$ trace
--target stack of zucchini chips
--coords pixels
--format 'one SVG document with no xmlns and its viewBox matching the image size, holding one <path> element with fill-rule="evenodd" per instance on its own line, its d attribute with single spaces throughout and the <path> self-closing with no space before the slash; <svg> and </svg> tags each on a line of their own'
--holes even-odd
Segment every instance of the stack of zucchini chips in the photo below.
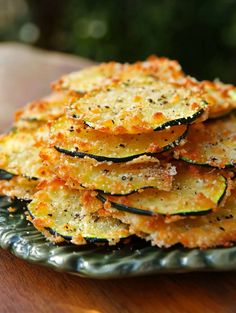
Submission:
<svg viewBox="0 0 236 313">
<path fill-rule="evenodd" d="M 185 74 L 178 62 L 163 58 L 151 57 L 145 61 L 132 64 L 106 63 L 64 76 L 52 85 L 52 94 L 38 101 L 31 103 L 16 113 L 13 129 L 0 137 L 0 172 L 1 210 L 7 210 L 12 214 L 20 207 L 24 207 L 26 218 L 50 240 L 56 243 L 69 242 L 78 245 L 90 243 L 106 243 L 114 245 L 121 241 L 126 242 L 137 236 L 159 247 L 169 247 L 179 243 L 188 248 L 198 247 L 203 249 L 218 246 L 228 246 L 236 242 L 236 191 L 234 178 L 236 159 L 236 90 L 234 86 L 224 84 L 219 81 L 199 81 Z"/>
</svg>

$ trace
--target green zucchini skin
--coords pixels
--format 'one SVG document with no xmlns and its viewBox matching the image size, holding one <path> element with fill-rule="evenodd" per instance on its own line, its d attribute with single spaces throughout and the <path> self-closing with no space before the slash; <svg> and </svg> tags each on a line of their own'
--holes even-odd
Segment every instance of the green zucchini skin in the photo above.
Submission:
<svg viewBox="0 0 236 313">
<path fill-rule="evenodd" d="M 126 205 L 122 205 L 114 202 L 110 202 L 112 206 L 113 207 L 121 211 L 122 211 L 139 215 L 149 216 L 153 216 L 156 215 L 152 212 L 147 210 L 144 210 L 127 206 Z M 103 196 L 106 194 L 102 194 L 101 192 L 97 195 L 97 199 L 104 203 L 107 201 L 106 197 Z"/>
<path fill-rule="evenodd" d="M 50 228 L 45 228 L 51 235 L 55 236 L 59 236 L 63 238 L 64 240 L 69 242 L 71 241 L 73 237 L 71 236 L 66 236 L 61 234 Z M 108 240 L 100 238 L 90 238 L 86 237 L 83 239 L 85 239 L 87 243 L 91 244 L 95 244 L 100 243 L 107 244 L 108 242 Z"/>
<path fill-rule="evenodd" d="M 0 169 L 0 180 L 11 180 L 15 175 L 2 169 Z"/>
<path fill-rule="evenodd" d="M 191 116 L 190 116 L 186 118 L 180 118 L 175 120 L 169 121 L 153 129 L 154 131 L 158 131 L 163 130 L 170 127 L 174 126 L 183 125 L 187 125 L 193 122 L 202 115 L 205 111 L 206 110 L 202 109 L 200 110 Z M 87 126 L 91 128 L 91 129 L 95 129 L 89 122 L 85 121 L 83 123 Z M 79 118 L 79 116 L 73 115 L 72 118 L 77 119 Z"/>
<path fill-rule="evenodd" d="M 88 157 L 94 159 L 99 162 L 108 162 L 119 163 L 128 162 L 140 157 L 145 156 L 150 156 L 154 157 L 157 156 L 162 153 L 170 150 L 177 146 L 181 143 L 181 141 L 185 139 L 188 133 L 188 127 L 187 127 L 184 133 L 172 143 L 162 148 L 162 150 L 157 153 L 144 153 L 130 156 L 121 158 L 116 158 L 96 155 L 83 152 L 76 151 L 72 151 L 61 148 L 58 146 L 54 146 L 55 150 L 63 154 L 76 158 L 83 158 Z"/>
<path fill-rule="evenodd" d="M 190 216 L 198 216 L 207 214 L 213 211 L 213 209 L 217 207 L 225 196 L 228 186 L 228 182 L 226 177 L 217 173 L 213 173 L 203 170 L 194 174 L 189 177 L 189 168 L 182 167 L 181 175 L 177 174 L 173 188 L 173 191 L 169 192 L 161 191 L 155 189 L 144 191 L 140 194 L 124 196 L 117 199 L 113 196 L 110 197 L 100 192 L 97 196 L 98 199 L 104 203 L 108 201 L 112 207 L 118 210 L 140 215 L 153 216 L 163 215 L 164 216 L 181 216 L 185 217 Z M 178 201 L 178 205 L 174 208 L 176 201 Z M 181 165 L 177 165 L 181 168 Z"/>
<path fill-rule="evenodd" d="M 157 131 L 165 129 L 169 127 L 180 125 L 187 125 L 194 121 L 202 115 L 205 111 L 206 110 L 202 109 L 200 110 L 191 116 L 187 118 L 181 118 L 171 121 L 165 123 L 154 129 L 154 131 Z"/>
<path fill-rule="evenodd" d="M 108 195 L 113 196 L 126 196 L 131 195 L 138 192 L 138 191 L 148 189 L 154 189 L 156 188 L 151 186 L 149 187 L 150 186 L 147 186 L 140 188 L 132 191 L 128 193 L 118 193 L 112 194 L 114 193 L 104 192 L 104 191 L 99 189 L 95 189 L 96 193 L 97 191 L 98 193 L 99 194 L 105 195 L 110 196 Z M 85 188 L 86 189 L 82 184 L 81 187 Z"/>
<path fill-rule="evenodd" d="M 112 207 L 120 211 L 122 211 L 134 214 L 146 216 L 155 216 L 160 215 L 147 210 L 140 209 L 131 207 L 117 203 L 113 202 L 110 202 Z M 206 215 L 212 212 L 212 209 L 208 209 L 210 210 L 199 212 L 193 212 L 177 213 L 171 215 L 173 216 L 177 215 L 180 216 L 199 216 Z M 104 194 L 100 193 L 97 196 L 98 199 L 104 203 L 107 201 L 106 197 L 104 197 Z M 222 196 L 221 199 L 223 196 L 222 194 Z"/>
<path fill-rule="evenodd" d="M 0 181 L 3 180 L 11 180 L 13 177 L 18 176 L 18 175 L 11 173 L 2 169 L 0 169 Z M 37 181 L 40 179 L 36 177 L 30 177 L 26 175 L 21 175 L 21 176 L 26 178 L 27 179 L 35 181 Z"/>
<path fill-rule="evenodd" d="M 101 238 L 97 238 L 85 237 L 86 242 L 90 244 L 98 244 L 96 243 L 108 244 L 109 241 L 106 239 Z M 59 233 L 51 228 L 45 228 L 51 235 L 55 236 L 59 236 L 63 238 L 64 240 L 69 242 L 71 241 L 73 237 L 71 236 L 66 236 Z M 30 211 L 28 211 L 31 217 L 34 218 Z M 125 238 L 123 238 L 123 240 L 125 240 L 129 237 Z M 122 238 L 119 240 L 122 242 Z"/>
<path fill-rule="evenodd" d="M 120 164 L 95 163 L 87 158 L 85 159 L 79 159 L 61 154 L 54 149 L 50 148 L 44 150 L 41 156 L 45 162 L 44 164 L 63 181 L 66 181 L 68 186 L 72 189 L 82 190 L 85 189 L 99 191 L 112 195 L 127 195 L 139 190 L 154 187 L 163 190 L 170 190 L 172 185 L 173 177 L 171 170 L 173 169 L 170 163 L 166 163 L 166 161 L 158 161 L 153 158 L 148 158 L 137 163 L 136 162 L 129 164 L 126 163 L 121 166 Z"/>
<path fill-rule="evenodd" d="M 79 120 L 80 124 L 85 123 L 90 127 L 102 132 L 115 135 L 122 134 L 137 134 L 139 133 L 163 130 L 172 126 L 183 125 L 189 124 L 202 115 L 208 109 L 208 103 L 205 96 L 200 89 L 193 90 L 192 88 L 187 88 L 182 85 L 174 86 L 171 82 L 158 80 L 151 83 L 146 81 L 139 82 L 130 80 L 130 82 L 118 82 L 104 89 L 96 90 L 85 97 L 77 99 L 73 99 L 67 109 L 67 115 L 69 118 Z M 161 99 L 165 99 L 164 106 Z"/>
<path fill-rule="evenodd" d="M 27 206 L 31 201 L 22 200 L 17 198 L 11 199 L 10 197 L 4 196 L 0 196 L 0 209 L 4 209 L 5 210 L 11 207 L 18 209 L 16 210 L 23 209 L 27 209 Z M 107 243 L 109 242 L 105 239 L 95 238 L 85 238 L 85 240 L 89 243 Z M 67 241 L 71 241 L 72 239 L 72 237 L 68 236 L 64 236 L 60 234 L 57 233 L 57 232 L 50 228 L 46 228 L 47 232 L 48 230 L 50 234 L 55 235 L 61 236 L 63 238 Z M 34 218 L 30 211 L 28 210 L 27 210 L 29 214 L 32 218 Z"/>
<path fill-rule="evenodd" d="M 99 162 L 103 162 L 124 163 L 132 160 L 142 156 L 156 156 L 157 154 L 148 153 L 138 154 L 140 155 L 135 155 L 123 158 L 114 158 L 102 156 L 98 156 L 91 154 L 81 152 L 73 151 L 66 150 L 61 148 L 57 146 L 54 146 L 55 150 L 66 155 L 76 158 L 82 158 L 88 157 L 92 159 L 94 159 Z M 169 150 L 170 149 L 165 149 L 167 150 L 163 150 L 162 152 Z"/>
<path fill-rule="evenodd" d="M 51 228 L 47 227 L 49 228 L 45 228 L 45 230 L 49 232 L 51 235 L 55 236 L 59 236 L 66 240 L 67 241 L 73 240 L 72 239 L 72 237 L 68 236 L 63 236 L 65 235 L 59 234 L 59 233 L 55 231 Z M 34 217 L 30 211 L 28 210 L 29 215 L 30 213 L 31 218 L 35 218 Z"/>
<path fill-rule="evenodd" d="M 44 229 L 47 230 L 51 235 L 55 236 L 59 236 L 63 238 L 64 240 L 69 242 L 71 241 L 73 237 L 71 236 L 67 236 L 63 235 L 60 233 L 51 228 L 48 227 Z M 89 238 L 85 237 L 86 242 L 91 244 L 102 243 L 108 243 L 108 240 L 101 238 Z M 27 210 L 31 218 L 35 218 L 31 211 L 27 208 Z M 28 204 L 27 202 L 26 206 Z"/>
<path fill-rule="evenodd" d="M 219 168 L 216 166 L 214 166 L 207 163 L 203 163 L 195 162 L 194 161 L 189 159 L 185 157 L 180 157 L 179 160 L 192 165 L 199 166 L 207 168 Z M 236 163 L 232 163 L 228 164 L 225 164 L 224 169 L 232 169 L 236 167 Z"/>
<path fill-rule="evenodd" d="M 128 226 L 117 219 L 110 216 L 102 216 L 95 213 L 100 207 L 102 210 L 102 204 L 91 194 L 85 193 L 82 191 L 72 190 L 68 188 L 60 181 L 52 181 L 45 184 L 42 189 L 35 194 L 33 201 L 28 205 L 28 209 L 31 219 L 32 224 L 47 237 L 48 237 L 44 230 L 47 230 L 50 234 L 59 236 L 65 240 L 77 244 L 82 245 L 87 242 L 113 242 L 113 244 L 119 241 L 123 238 L 127 238 L 130 234 L 128 230 Z"/>
</svg>

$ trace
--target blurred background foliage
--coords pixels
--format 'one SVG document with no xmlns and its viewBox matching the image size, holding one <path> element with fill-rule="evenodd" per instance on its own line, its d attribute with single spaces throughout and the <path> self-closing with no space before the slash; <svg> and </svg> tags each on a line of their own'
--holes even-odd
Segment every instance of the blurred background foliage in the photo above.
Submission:
<svg viewBox="0 0 236 313">
<path fill-rule="evenodd" d="M 178 59 L 186 72 L 200 79 L 213 79 L 219 77 L 226 82 L 236 82 L 236 0 L 230 0 L 110 0 L 0 0 L 0 41 L 18 41 L 46 49 L 67 52 L 90 58 L 97 61 L 115 60 L 120 61 L 134 61 L 138 59 L 143 59 L 152 54 Z"/>
</svg>

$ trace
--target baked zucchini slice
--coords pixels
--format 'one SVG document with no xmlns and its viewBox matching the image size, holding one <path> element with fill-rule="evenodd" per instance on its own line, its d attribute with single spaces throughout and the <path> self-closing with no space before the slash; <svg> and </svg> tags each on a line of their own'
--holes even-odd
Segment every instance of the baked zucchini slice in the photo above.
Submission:
<svg viewBox="0 0 236 313">
<path fill-rule="evenodd" d="M 222 82 L 218 81 L 213 82 L 209 81 L 204 81 L 200 82 L 200 87 L 209 95 L 208 99 L 209 105 L 209 118 L 213 119 L 221 117 L 226 115 L 231 111 L 236 108 L 236 90 L 235 86 L 228 84 L 223 84 Z"/>
<path fill-rule="evenodd" d="M 50 132 L 50 143 L 54 146 L 57 151 L 71 156 L 80 158 L 89 157 L 101 162 L 111 161 L 117 163 L 126 162 L 144 155 L 152 156 L 168 150 L 181 143 L 181 141 L 187 136 L 187 126 L 185 125 L 174 126 L 170 128 L 157 132 L 135 135 L 110 135 L 95 131 L 85 127 L 79 128 L 77 124 L 71 120 L 67 119 L 65 116 L 56 121 L 51 127 Z"/>
<path fill-rule="evenodd" d="M 20 130 L 16 128 L 11 131 L 10 133 L 0 136 L 0 168 L 2 172 L 6 171 L 13 175 L 21 175 L 33 178 L 37 178 L 46 176 L 45 171 L 42 167 L 42 162 L 39 156 L 39 153 L 41 149 L 42 141 L 45 140 L 47 126 L 39 129 L 24 130 Z"/>
<path fill-rule="evenodd" d="M 114 62 L 104 63 L 100 65 L 87 68 L 64 76 L 53 84 L 53 89 L 57 91 L 62 91 L 67 90 L 76 92 L 82 94 L 98 89 L 99 89 L 118 81 L 134 81 L 138 82 L 149 81 L 153 81 L 157 79 L 172 81 L 176 82 L 179 79 L 185 76 L 180 65 L 177 61 L 172 60 L 162 57 L 151 56 L 145 61 L 132 64 L 122 64 Z"/>
<path fill-rule="evenodd" d="M 186 216 L 191 215 L 199 215 L 206 214 L 216 209 L 226 192 L 227 186 L 227 181 L 225 177 L 216 172 L 201 170 L 190 166 L 184 167 L 179 165 L 177 168 L 177 174 L 175 177 L 172 190 L 168 192 L 155 189 L 146 189 L 140 193 L 136 193 L 126 196 L 121 197 L 104 195 L 100 193 L 97 197 L 104 202 L 108 202 L 114 208 L 135 214 L 146 215 L 165 215 L 169 216 L 178 215 Z"/>
<path fill-rule="evenodd" d="M 74 189 L 81 189 L 99 190 L 109 194 L 129 194 L 135 191 L 149 187 L 156 188 L 163 190 L 170 190 L 172 186 L 173 177 L 175 174 L 175 167 L 173 167 L 169 164 L 161 164 L 158 160 L 150 158 L 144 164 L 143 162 L 131 164 L 112 164 L 102 163 L 96 164 L 92 159 L 78 159 L 58 153 L 55 149 L 46 149 L 41 152 L 41 156 L 48 168 L 60 178 L 65 181 L 67 185 Z"/>
<path fill-rule="evenodd" d="M 172 222 L 171 224 L 167 223 L 164 217 L 156 217 L 144 216 L 117 211 L 113 215 L 122 220 L 122 222 L 130 225 L 130 230 L 147 240 L 151 242 L 153 246 L 157 246 L 161 248 L 168 248 L 177 244 L 181 244 L 187 248 L 197 248 L 204 249 L 222 246 L 227 247 L 236 242 L 236 190 L 233 190 L 230 197 L 227 200 L 224 206 L 218 211 L 206 215 L 195 217 L 189 217 Z"/>
<path fill-rule="evenodd" d="M 232 85 L 223 83 L 219 81 L 213 81 L 215 82 L 205 80 L 203 81 L 198 81 L 194 78 L 190 76 L 187 76 L 179 83 L 186 86 L 185 87 L 190 89 L 194 92 L 198 92 L 202 91 L 205 95 L 205 99 L 208 103 L 209 113 L 209 119 L 214 119 L 219 118 L 225 116 L 229 113 L 236 108 L 236 87 Z"/>
<path fill-rule="evenodd" d="M 224 118 L 201 124 L 196 125 L 192 125 L 189 127 L 188 140 L 186 144 L 180 148 L 176 150 L 175 154 L 176 158 L 179 158 L 184 161 L 195 164 L 199 165 L 203 165 L 220 168 L 228 168 L 236 166 L 236 118 L 235 114 L 231 114 L 231 115 Z"/>
<path fill-rule="evenodd" d="M 110 62 L 106 63 L 103 63 L 99 65 L 86 68 L 76 72 L 71 73 L 62 77 L 61 79 L 57 81 L 52 84 L 52 88 L 56 91 L 66 91 L 64 90 L 74 91 L 80 94 L 83 94 L 102 87 L 105 85 L 109 84 L 113 81 L 113 77 L 117 75 L 122 69 L 124 65 L 116 62 Z"/>
<path fill-rule="evenodd" d="M 75 244 L 85 244 L 87 239 L 94 239 L 105 240 L 112 244 L 116 244 L 121 239 L 129 236 L 128 225 L 123 224 L 117 219 L 111 217 L 103 216 L 102 213 L 103 211 L 101 202 L 89 191 L 78 191 L 69 189 L 63 185 L 63 183 L 59 181 L 53 181 L 41 185 L 41 190 L 37 193 L 36 193 L 32 202 L 28 206 L 33 225 L 40 231 L 43 232 L 47 230 L 52 234 L 63 237 L 65 240 L 73 242 Z"/>
<path fill-rule="evenodd" d="M 16 198 L 23 200 L 31 200 L 36 191 L 37 185 L 38 185 L 38 181 L 36 180 L 32 180 L 32 179 L 20 176 L 15 176 L 10 180 L 5 180 L 0 181 L 0 193 L 13 199 Z"/>
<path fill-rule="evenodd" d="M 186 77 L 182 70 L 181 66 L 178 62 L 164 58 L 159 58 L 154 56 L 150 56 L 146 61 L 142 62 L 137 62 L 133 64 L 124 64 L 119 72 L 113 76 L 113 83 L 116 82 L 143 84 L 152 83 L 159 80 L 177 83 L 181 84 L 183 77 Z"/>
<path fill-rule="evenodd" d="M 96 130 L 111 134 L 135 134 L 151 132 L 154 130 L 160 130 L 171 126 L 191 123 L 203 114 L 209 108 L 202 92 L 194 92 L 187 88 L 178 86 L 162 81 L 155 82 L 142 84 L 129 82 L 118 83 L 99 91 L 92 92 L 79 99 L 74 98 L 71 105 L 67 111 L 68 116 Z"/>
<path fill-rule="evenodd" d="M 161 247 L 170 247 L 180 243 L 187 248 L 197 248 L 204 249 L 222 246 L 227 247 L 233 245 L 236 241 L 236 190 L 233 190 L 230 197 L 227 200 L 224 206 L 219 211 L 195 218 L 187 218 L 183 220 L 179 220 L 168 225 L 163 218 L 145 217 L 132 214 L 124 213 L 119 214 L 121 219 L 124 223 L 130 223 L 132 230 L 136 233 L 142 233 L 142 236 L 147 240 L 152 242 L 152 244 Z"/>
<path fill-rule="evenodd" d="M 151 78 L 157 80 L 161 80 L 178 83 L 181 83 L 183 78 L 187 76 L 185 74 L 182 70 L 181 65 L 177 61 L 168 59 L 164 57 L 159 57 L 152 55 L 147 60 L 140 62 L 140 61 L 125 67 L 119 76 L 119 81 L 134 81 L 138 82 L 140 76 L 143 81 L 149 81 L 146 79 L 144 80 L 143 77 L 145 76 L 150 79 Z"/>
<path fill-rule="evenodd" d="M 65 107 L 69 102 L 69 97 L 65 95 L 66 94 L 62 93 L 54 93 L 46 97 L 41 100 L 32 102 L 27 105 L 23 108 L 16 112 L 15 117 L 15 125 L 18 127 L 22 125 L 27 125 L 24 122 L 32 123 L 37 122 L 46 122 L 55 119 L 64 114 Z"/>
<path fill-rule="evenodd" d="M 236 192 L 234 191 L 226 203 L 224 207 L 220 209 L 217 213 L 212 213 L 206 216 L 203 216 L 196 219 L 187 219 L 173 223 L 169 229 L 166 224 L 159 223 L 158 230 L 148 237 L 151 239 L 153 244 L 160 246 L 168 246 L 180 243 L 188 248 L 193 248 L 198 247 L 202 249 L 219 246 L 229 246 L 236 242 Z"/>
</svg>

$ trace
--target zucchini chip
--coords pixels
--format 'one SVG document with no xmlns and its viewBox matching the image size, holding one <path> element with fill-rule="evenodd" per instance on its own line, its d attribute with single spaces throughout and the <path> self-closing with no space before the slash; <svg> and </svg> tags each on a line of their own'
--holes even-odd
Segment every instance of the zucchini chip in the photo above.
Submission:
<svg viewBox="0 0 236 313">
<path fill-rule="evenodd" d="M 16 112 L 15 117 L 15 124 L 17 127 L 23 125 L 27 124 L 23 122 L 47 122 L 55 119 L 59 117 L 64 114 L 66 104 L 70 103 L 69 102 L 69 98 L 65 94 L 61 93 L 54 93 L 46 97 L 41 100 L 30 103 L 28 105 Z"/>
<path fill-rule="evenodd" d="M 141 78 L 145 76 L 150 78 L 154 78 L 156 80 L 162 80 L 172 82 L 177 82 L 181 83 L 186 76 L 182 70 L 181 66 L 177 61 L 168 59 L 164 57 L 150 56 L 146 61 L 142 62 L 137 62 L 128 66 L 126 66 L 119 76 L 119 80 L 124 81 L 137 81 L 141 75 Z"/>
<path fill-rule="evenodd" d="M 187 162 L 199 165 L 203 165 L 220 168 L 228 168 L 236 166 L 236 118 L 235 114 L 231 114 L 230 116 L 225 118 L 201 124 L 193 125 L 189 126 L 188 140 L 186 144 L 175 152 L 175 157 Z"/>
<path fill-rule="evenodd" d="M 114 84 L 113 86 L 107 87 L 99 91 L 92 92 L 79 99 L 74 98 L 71 105 L 67 110 L 68 116 L 96 130 L 111 134 L 135 134 L 151 132 L 154 130 L 159 130 L 167 128 L 171 126 L 191 123 L 203 114 L 209 108 L 202 92 L 194 92 L 189 89 L 162 81 L 157 81 L 153 83 L 129 83 L 127 82 Z"/>
<path fill-rule="evenodd" d="M 39 156 L 39 153 L 41 149 L 41 141 L 44 141 L 47 134 L 47 127 L 43 127 L 38 129 L 36 128 L 29 130 L 25 130 L 13 129 L 10 133 L 0 136 L 0 168 L 4 174 L 4 172 L 8 172 L 13 175 L 21 175 L 26 176 L 32 178 L 38 178 L 43 177 L 46 175 L 45 171 L 42 167 L 42 162 Z"/>
<path fill-rule="evenodd" d="M 183 220 L 179 220 L 170 224 L 166 224 L 163 218 L 156 218 L 144 217 L 133 215 L 127 213 L 123 215 L 122 221 L 125 223 L 131 223 L 131 227 L 136 233 L 142 231 L 146 233 L 145 240 L 151 240 L 152 244 L 161 247 L 169 247 L 179 243 L 188 248 L 198 248 L 205 249 L 219 246 L 223 246 L 227 247 L 236 242 L 236 190 L 233 190 L 230 197 L 227 200 L 225 205 L 219 211 L 195 218 L 187 218 Z"/>
<path fill-rule="evenodd" d="M 33 225 L 41 232 L 48 231 L 56 237 L 60 236 L 64 238 L 65 240 L 73 242 L 75 244 L 85 244 L 87 240 L 103 240 L 107 241 L 111 244 L 116 244 L 121 239 L 129 236 L 128 225 L 123 224 L 117 219 L 111 217 L 103 216 L 102 213 L 103 211 L 101 202 L 89 191 L 78 191 L 69 189 L 63 185 L 61 181 L 54 181 L 41 184 L 41 190 L 35 194 L 33 201 L 28 206 Z"/>
<path fill-rule="evenodd" d="M 190 166 L 184 167 L 179 165 L 177 168 L 177 174 L 175 177 L 172 190 L 167 192 L 154 189 L 147 189 L 139 193 L 135 193 L 127 196 L 108 196 L 100 193 L 98 197 L 101 200 L 106 203 L 108 202 L 114 208 L 135 214 L 146 215 L 165 215 L 169 216 L 178 215 L 184 216 L 193 215 L 199 215 L 206 214 L 216 209 L 226 192 L 227 186 L 227 181 L 225 177 L 216 172 L 201 170 Z"/>
<path fill-rule="evenodd" d="M 187 133 L 187 126 L 185 125 L 174 126 L 170 128 L 156 132 L 144 134 L 134 135 L 123 134 L 125 135 L 114 135 L 106 134 L 104 137 L 104 133 L 92 130 L 89 128 L 79 128 L 77 124 L 71 120 L 67 119 L 65 116 L 56 121 L 51 127 L 50 131 L 51 145 L 55 147 L 57 151 L 75 157 L 83 158 L 87 156 L 101 162 L 111 161 L 117 163 L 126 162 L 144 155 L 151 156 L 168 150 L 181 143 L 182 139 L 184 139 Z"/>
<path fill-rule="evenodd" d="M 158 79 L 172 81 L 176 81 L 185 76 L 180 65 L 177 61 L 162 57 L 151 56 L 145 61 L 132 64 L 122 64 L 115 62 L 104 63 L 97 66 L 86 68 L 77 72 L 74 72 L 64 76 L 58 81 L 55 82 L 52 86 L 54 90 L 58 91 L 67 90 L 76 92 L 79 94 L 83 94 L 94 90 L 99 89 L 118 81 L 134 81 L 138 82 L 149 81 L 151 82 Z"/>
<path fill-rule="evenodd" d="M 209 118 L 213 119 L 216 118 L 227 115 L 228 113 L 234 109 L 236 109 L 236 90 L 235 86 L 228 84 L 223 84 L 223 83 L 219 81 L 213 82 L 208 81 L 204 81 L 200 82 L 200 88 L 202 88 L 209 95 L 207 99 L 209 103 Z"/>
<path fill-rule="evenodd" d="M 236 87 L 232 85 L 223 83 L 219 81 L 213 81 L 215 82 L 205 80 L 203 81 L 198 81 L 194 78 L 190 76 L 185 76 L 180 83 L 182 85 L 190 89 L 194 92 L 200 92 L 202 91 L 205 95 L 205 99 L 208 103 L 209 113 L 209 119 L 213 119 L 217 118 L 222 117 L 228 114 L 233 110 L 236 109 Z"/>
<path fill-rule="evenodd" d="M 86 93 L 98 88 L 100 88 L 105 85 L 109 84 L 113 81 L 113 77 L 122 70 L 124 65 L 116 62 L 110 62 L 106 63 L 103 63 L 99 65 L 83 69 L 77 72 L 74 72 L 64 76 L 58 81 L 57 81 L 52 84 L 52 88 L 57 91 L 63 91 L 65 90 L 74 91 L 80 94 Z"/>
<path fill-rule="evenodd" d="M 99 190 L 109 194 L 129 194 L 135 191 L 149 187 L 156 188 L 163 190 L 170 190 L 172 186 L 173 176 L 175 173 L 175 168 L 168 164 L 161 165 L 159 161 L 155 159 L 149 158 L 149 162 L 142 163 L 118 164 L 97 163 L 90 159 L 78 159 L 58 153 L 55 149 L 46 149 L 41 152 L 41 156 L 50 170 L 54 172 L 57 176 L 63 180 L 72 188 L 79 189 L 84 188 L 92 190 Z"/>
<path fill-rule="evenodd" d="M 0 182 L 0 188 L 1 194 L 2 194 L 9 197 L 13 199 L 16 198 L 23 200 L 30 200 L 32 199 L 35 192 L 36 192 L 36 188 L 38 184 L 38 181 L 23 177 L 19 176 L 14 176 L 11 180 L 1 181 Z"/>
</svg>

